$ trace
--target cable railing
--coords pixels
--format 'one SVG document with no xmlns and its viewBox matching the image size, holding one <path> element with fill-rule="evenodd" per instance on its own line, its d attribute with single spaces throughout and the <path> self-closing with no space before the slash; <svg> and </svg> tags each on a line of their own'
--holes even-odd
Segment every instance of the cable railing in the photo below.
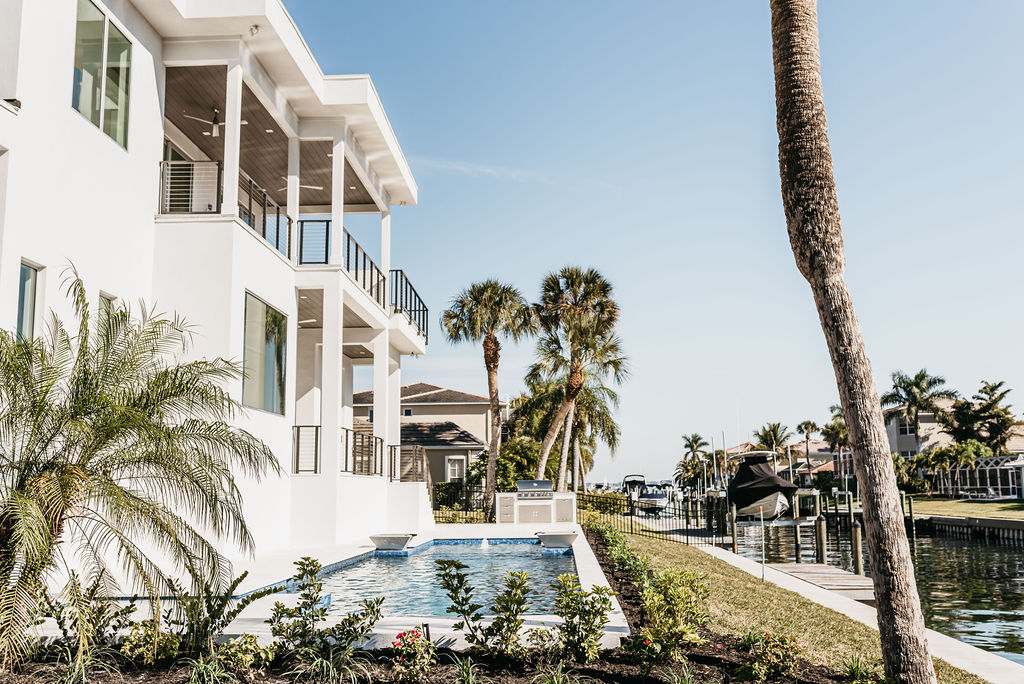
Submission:
<svg viewBox="0 0 1024 684">
<path fill-rule="evenodd" d="M 320 472 L 320 425 L 298 425 L 293 427 L 293 474 L 315 474 Z"/>
<path fill-rule="evenodd" d="M 357 284 L 365 291 L 383 308 L 385 304 L 385 276 L 369 255 L 355 240 L 348 231 L 343 229 L 341 264 Z M 330 264 L 332 231 L 330 219 L 299 219 L 299 227 L 298 264 Z"/>
<path fill-rule="evenodd" d="M 392 269 L 390 273 L 390 302 L 395 312 L 405 314 L 412 325 L 416 327 L 426 343 L 428 339 L 428 310 L 425 304 L 402 269 Z"/>
<path fill-rule="evenodd" d="M 398 480 L 402 482 L 425 482 L 429 484 L 431 480 L 430 476 L 429 465 L 425 448 L 420 445 L 393 445 L 388 447 L 389 457 L 389 479 L 393 481 Z"/>
<path fill-rule="evenodd" d="M 222 201 L 222 182 L 223 164 L 218 161 L 161 161 L 160 214 L 183 214 L 220 213 Z"/>
<path fill-rule="evenodd" d="M 281 253 L 290 259 L 290 235 L 292 223 L 285 210 L 270 197 L 267 191 L 254 182 L 248 175 L 241 171 L 239 173 L 238 210 L 239 217 Z"/>
<path fill-rule="evenodd" d="M 382 439 L 367 433 L 357 432 L 348 428 L 341 428 L 341 449 L 340 472 L 362 475 L 383 475 L 384 459 L 384 443 Z"/>
</svg>

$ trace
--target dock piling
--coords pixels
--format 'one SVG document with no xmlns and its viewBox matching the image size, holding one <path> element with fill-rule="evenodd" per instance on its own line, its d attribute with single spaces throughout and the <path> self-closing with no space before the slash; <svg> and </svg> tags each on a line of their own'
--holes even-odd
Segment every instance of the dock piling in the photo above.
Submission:
<svg viewBox="0 0 1024 684">
<path fill-rule="evenodd" d="M 852 524 L 852 550 L 855 575 L 864 575 L 862 549 L 862 529 L 859 521 L 854 520 Z"/>
<path fill-rule="evenodd" d="M 816 550 L 817 562 L 825 565 L 827 557 L 827 551 L 826 546 L 827 540 L 826 523 L 824 515 L 819 515 L 815 522 L 815 530 Z"/>
<path fill-rule="evenodd" d="M 738 539 L 737 516 L 737 509 L 735 504 L 732 503 L 730 513 L 732 540 L 732 551 L 734 554 L 738 554 Z"/>
<path fill-rule="evenodd" d="M 793 524 L 795 541 L 795 563 L 802 563 L 801 535 L 801 531 L 799 523 Z"/>
<path fill-rule="evenodd" d="M 909 516 L 909 526 L 911 541 L 916 541 L 916 525 L 913 504 L 913 496 L 907 498 Z"/>
</svg>

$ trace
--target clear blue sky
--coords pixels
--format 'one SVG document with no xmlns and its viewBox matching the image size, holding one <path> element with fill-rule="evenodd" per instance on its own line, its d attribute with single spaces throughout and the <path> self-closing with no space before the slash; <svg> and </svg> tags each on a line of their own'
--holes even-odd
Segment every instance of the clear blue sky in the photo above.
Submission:
<svg viewBox="0 0 1024 684">
<path fill-rule="evenodd" d="M 824 420 L 839 395 L 808 287 L 795 268 L 786 233 L 779 189 L 768 2 L 754 2 L 353 2 L 285 0 L 326 73 L 370 73 L 420 186 L 420 204 L 393 213 L 393 265 L 407 270 L 432 312 L 429 355 L 403 364 L 403 381 L 423 380 L 483 393 L 486 385 L 479 348 L 449 346 L 440 338 L 436 316 L 459 288 L 490 276 L 512 282 L 533 299 L 543 273 L 569 263 L 597 267 L 613 281 L 623 311 L 621 331 L 634 373 L 621 392 L 622 445 L 614 461 L 601 452 L 594 477 L 615 479 L 630 471 L 667 478 L 681 450 L 681 434 L 697 431 L 736 443 L 765 421 Z M 927 368 L 969 394 L 982 379 L 1008 381 L 1018 414 L 1024 407 L 1024 317 L 1020 314 L 1024 290 L 1024 50 L 1024 2 L 878 2 L 825 2 L 820 15 L 824 87 L 848 259 L 848 278 L 878 381 L 884 390 L 890 370 Z M 533 346 L 504 349 L 500 387 L 503 397 L 517 392 Z"/>
</svg>

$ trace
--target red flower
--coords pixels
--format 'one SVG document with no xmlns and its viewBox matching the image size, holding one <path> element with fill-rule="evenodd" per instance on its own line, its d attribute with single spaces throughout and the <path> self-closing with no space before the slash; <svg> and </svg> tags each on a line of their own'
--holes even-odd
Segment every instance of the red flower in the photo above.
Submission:
<svg viewBox="0 0 1024 684">
<path fill-rule="evenodd" d="M 719 643 L 717 643 L 715 647 L 720 649 L 723 648 L 723 644 Z"/>
</svg>

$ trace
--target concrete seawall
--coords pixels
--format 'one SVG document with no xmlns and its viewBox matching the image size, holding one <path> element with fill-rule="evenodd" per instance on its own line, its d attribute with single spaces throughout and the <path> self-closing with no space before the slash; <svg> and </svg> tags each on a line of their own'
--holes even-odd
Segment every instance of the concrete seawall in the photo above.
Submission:
<svg viewBox="0 0 1024 684">
<path fill-rule="evenodd" d="M 918 530 L 922 532 L 933 532 L 946 535 L 954 536 L 983 538 L 987 541 L 999 541 L 1020 544 L 1024 544 L 1024 520 L 992 518 L 953 517 L 941 516 L 922 516 L 917 520 Z"/>
</svg>

